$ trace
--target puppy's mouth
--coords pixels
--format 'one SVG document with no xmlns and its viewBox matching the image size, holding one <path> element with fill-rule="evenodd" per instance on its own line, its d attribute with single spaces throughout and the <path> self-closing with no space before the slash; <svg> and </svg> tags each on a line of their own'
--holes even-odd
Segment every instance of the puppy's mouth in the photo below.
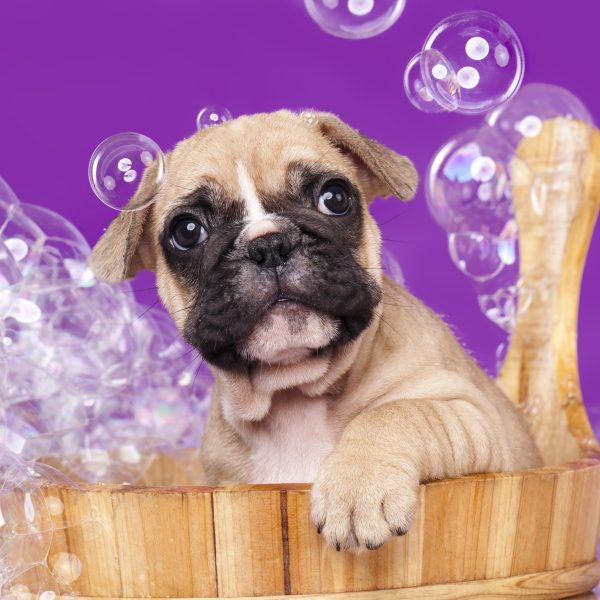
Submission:
<svg viewBox="0 0 600 600">
<path fill-rule="evenodd" d="M 338 320 L 315 307 L 312 303 L 300 298 L 281 294 L 272 299 L 268 304 L 263 316 L 258 320 L 249 336 L 236 347 L 242 357 L 251 362 L 261 362 L 271 364 L 290 364 L 325 350 L 340 330 Z"/>
</svg>

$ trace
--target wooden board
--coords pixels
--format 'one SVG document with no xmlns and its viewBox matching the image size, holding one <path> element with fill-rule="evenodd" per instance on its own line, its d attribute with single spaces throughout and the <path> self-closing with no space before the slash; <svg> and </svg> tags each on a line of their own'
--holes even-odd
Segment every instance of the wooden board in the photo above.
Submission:
<svg viewBox="0 0 600 600">
<path fill-rule="evenodd" d="M 307 600 L 468 600 L 478 600 L 484 597 L 488 600 L 498 600 L 510 598 L 526 598 L 530 600 L 551 600 L 563 598 L 572 598 L 572 600 L 592 600 L 595 596 L 591 594 L 580 595 L 580 591 L 589 590 L 600 577 L 600 565 L 598 561 L 572 568 L 505 578 L 458 583 L 432 585 L 394 590 L 379 590 L 372 592 L 352 592 L 329 594 L 316 594 L 296 596 L 296 598 Z M 268 600 L 287 600 L 291 596 L 277 595 L 275 596 L 263 596 Z M 101 600 L 97 597 L 84 597 L 79 600 Z M 254 596 L 238 597 L 238 600 L 252 600 Z M 206 600 L 208 599 L 195 597 L 182 600 Z"/>
</svg>

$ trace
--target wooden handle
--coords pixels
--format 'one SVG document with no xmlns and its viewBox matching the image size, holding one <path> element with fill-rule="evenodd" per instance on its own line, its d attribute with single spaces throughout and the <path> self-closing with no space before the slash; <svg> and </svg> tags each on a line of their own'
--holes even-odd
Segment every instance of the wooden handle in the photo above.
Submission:
<svg viewBox="0 0 600 600">
<path fill-rule="evenodd" d="M 600 132 L 576 120 L 561 117 L 544 122 L 541 133 L 535 138 L 524 138 L 517 150 L 517 158 L 512 166 L 513 200 L 519 229 L 521 290 L 519 301 L 519 314 L 504 364 L 499 377 L 499 383 L 512 400 L 522 406 L 546 464 L 558 464 L 583 456 L 599 456 L 599 447 L 590 425 L 582 400 L 577 363 L 577 321 L 580 285 L 586 256 L 600 203 Z"/>
</svg>

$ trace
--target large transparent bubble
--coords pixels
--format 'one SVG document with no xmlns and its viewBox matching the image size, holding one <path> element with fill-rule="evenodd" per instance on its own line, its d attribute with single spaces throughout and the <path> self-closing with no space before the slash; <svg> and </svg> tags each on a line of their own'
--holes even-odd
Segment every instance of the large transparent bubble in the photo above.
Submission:
<svg viewBox="0 0 600 600">
<path fill-rule="evenodd" d="M 484 113 L 510 99 L 520 87 L 524 72 L 524 54 L 520 40 L 514 31 L 505 21 L 487 11 L 473 10 L 455 14 L 440 22 L 427 37 L 421 53 L 410 61 L 405 71 L 405 90 L 412 103 L 418 108 L 427 112 L 435 112 L 442 110 L 470 114 Z M 422 97 L 431 97 L 424 102 Z"/>
<path fill-rule="evenodd" d="M 312 19 L 326 32 L 338 37 L 353 39 L 369 38 L 378 35 L 391 27 L 398 19 L 404 10 L 405 0 L 305 0 L 305 6 Z"/>
<path fill-rule="evenodd" d="M 131 211 L 143 209 L 153 201 L 153 193 L 161 187 L 165 173 L 165 157 L 156 142 L 144 135 L 132 132 L 125 132 L 108 137 L 94 150 L 89 163 L 88 174 L 91 187 L 98 198 L 109 207 L 121 211 Z M 136 191 L 145 172 L 150 193 L 139 201 L 126 207 Z"/>
<path fill-rule="evenodd" d="M 197 115 L 196 122 L 197 129 L 200 130 L 227 122 L 233 119 L 231 112 L 226 107 L 218 105 L 209 105 L 202 108 Z"/>
<path fill-rule="evenodd" d="M 456 233 L 471 231 L 499 236 L 505 228 L 507 222 L 514 218 L 511 191 L 511 170 L 519 160 L 501 135 L 491 128 L 485 126 L 478 129 L 470 129 L 452 138 L 438 150 L 429 167 L 426 177 L 426 196 L 429 210 L 438 223 L 447 231 Z"/>
</svg>

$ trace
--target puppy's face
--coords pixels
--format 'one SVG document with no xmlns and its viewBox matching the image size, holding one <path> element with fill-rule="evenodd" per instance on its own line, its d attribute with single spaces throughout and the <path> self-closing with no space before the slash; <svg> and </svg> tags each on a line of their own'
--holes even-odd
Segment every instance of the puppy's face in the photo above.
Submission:
<svg viewBox="0 0 600 600">
<path fill-rule="evenodd" d="M 166 179 L 148 209 L 120 217 L 124 222 L 105 244 L 98 244 L 90 262 L 99 275 L 114 280 L 116 246 L 124 240 L 126 257 L 121 276 L 130 276 L 140 267 L 155 269 L 160 295 L 186 340 L 210 363 L 222 369 L 240 369 L 256 363 L 289 364 L 315 354 L 322 354 L 355 339 L 368 325 L 380 300 L 379 233 L 366 207 L 373 194 L 404 194 L 415 187 L 414 171 L 408 161 L 355 132 L 331 115 L 322 114 L 315 124 L 287 111 L 241 118 L 201 132 L 179 144 L 168 158 Z M 394 163 L 399 172 L 390 175 L 390 181 L 401 178 L 402 190 L 390 190 L 380 163 Z M 145 189 L 144 181 L 132 203 L 145 200 L 157 191 Z"/>
</svg>

